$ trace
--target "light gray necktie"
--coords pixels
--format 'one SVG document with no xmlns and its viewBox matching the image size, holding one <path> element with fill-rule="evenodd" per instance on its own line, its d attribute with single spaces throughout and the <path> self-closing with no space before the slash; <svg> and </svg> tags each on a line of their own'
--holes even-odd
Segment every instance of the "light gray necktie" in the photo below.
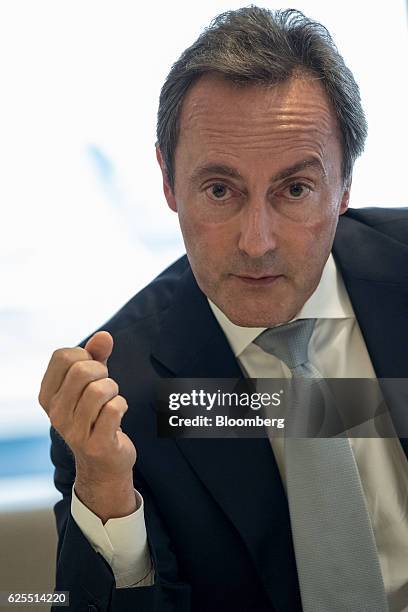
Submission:
<svg viewBox="0 0 408 612">
<path fill-rule="evenodd" d="M 285 470 L 291 523 L 303 608 L 304 612 L 388 612 L 388 605 L 372 527 L 357 467 L 348 438 L 295 438 L 285 437 Z M 316 319 L 301 319 L 294 322 L 266 330 L 254 342 L 267 352 L 274 355 L 290 368 L 293 377 L 322 378 L 321 374 L 308 360 L 308 347 Z M 295 406 L 295 410 L 303 410 L 300 403 Z"/>
</svg>

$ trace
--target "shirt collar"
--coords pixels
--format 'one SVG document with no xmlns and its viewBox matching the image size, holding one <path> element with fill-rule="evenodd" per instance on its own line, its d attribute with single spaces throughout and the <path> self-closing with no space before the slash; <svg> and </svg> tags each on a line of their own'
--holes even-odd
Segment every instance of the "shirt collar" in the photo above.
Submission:
<svg viewBox="0 0 408 612">
<path fill-rule="evenodd" d="M 314 292 L 305 303 L 299 312 L 291 321 L 301 318 L 334 319 L 353 318 L 354 314 L 351 303 L 342 279 L 331 252 L 324 267 L 318 286 Z M 238 326 L 231 322 L 217 306 L 207 298 L 210 306 L 230 345 L 237 358 L 265 328 L 245 327 Z"/>
</svg>

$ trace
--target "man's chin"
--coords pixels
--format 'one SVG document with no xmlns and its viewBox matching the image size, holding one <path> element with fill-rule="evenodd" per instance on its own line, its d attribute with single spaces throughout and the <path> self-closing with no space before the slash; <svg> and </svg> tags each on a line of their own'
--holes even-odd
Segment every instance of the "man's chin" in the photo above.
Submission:
<svg viewBox="0 0 408 612">
<path fill-rule="evenodd" d="M 257 328 L 266 328 L 289 322 L 295 317 L 301 306 L 295 292 L 288 286 L 278 286 L 273 291 L 269 288 L 265 287 L 260 288 L 246 287 L 237 291 L 236 283 L 216 288 L 211 286 L 211 291 L 204 291 L 208 297 L 232 323 L 240 327 Z"/>
<path fill-rule="evenodd" d="M 246 327 L 267 328 L 286 323 L 293 319 L 299 310 L 292 308 L 273 307 L 273 304 L 267 310 L 256 309 L 253 304 L 246 309 L 243 304 L 238 305 L 224 305 L 218 306 L 228 319 L 237 326 Z"/>
</svg>

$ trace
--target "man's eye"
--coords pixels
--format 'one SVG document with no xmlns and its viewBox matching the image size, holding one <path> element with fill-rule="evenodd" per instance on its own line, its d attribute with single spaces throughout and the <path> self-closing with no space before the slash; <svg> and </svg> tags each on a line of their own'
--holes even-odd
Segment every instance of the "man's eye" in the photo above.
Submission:
<svg viewBox="0 0 408 612">
<path fill-rule="evenodd" d="M 292 184 L 284 190 L 289 196 L 290 198 L 295 199 L 301 199 L 309 194 L 311 190 L 308 186 L 302 183 L 294 183 Z"/>
<path fill-rule="evenodd" d="M 209 196 L 213 199 L 220 200 L 222 201 L 227 199 L 230 195 L 230 190 L 227 186 L 222 183 L 215 183 L 211 185 L 206 189 Z"/>
</svg>

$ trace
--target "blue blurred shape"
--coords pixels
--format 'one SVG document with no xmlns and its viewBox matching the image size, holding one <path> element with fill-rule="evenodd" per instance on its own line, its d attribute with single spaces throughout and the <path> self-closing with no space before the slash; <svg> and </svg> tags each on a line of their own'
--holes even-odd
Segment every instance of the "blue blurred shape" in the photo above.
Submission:
<svg viewBox="0 0 408 612">
<path fill-rule="evenodd" d="M 53 466 L 49 457 L 50 439 L 48 435 L 40 435 L 42 436 L 22 437 L 0 441 L 0 478 L 14 476 L 37 474 L 51 474 L 53 470 Z"/>
<path fill-rule="evenodd" d="M 87 151 L 96 169 L 100 179 L 109 184 L 113 179 L 115 173 L 114 166 L 112 162 L 109 157 L 105 155 L 101 149 L 95 145 L 87 145 Z"/>
</svg>

